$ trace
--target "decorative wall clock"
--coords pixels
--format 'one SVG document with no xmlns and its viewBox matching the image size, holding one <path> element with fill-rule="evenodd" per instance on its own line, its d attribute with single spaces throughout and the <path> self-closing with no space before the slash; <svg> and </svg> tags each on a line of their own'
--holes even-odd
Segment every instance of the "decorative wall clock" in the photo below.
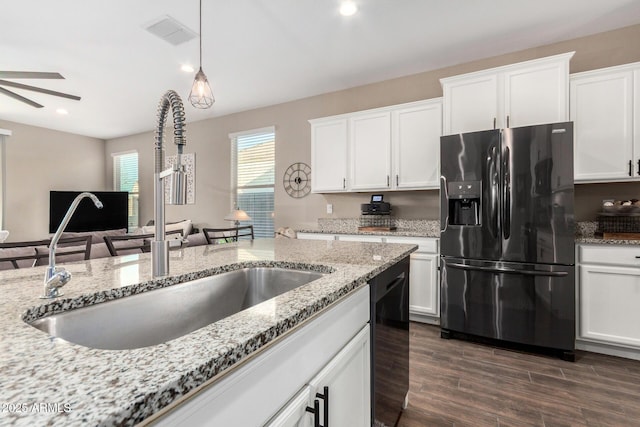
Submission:
<svg viewBox="0 0 640 427">
<path fill-rule="evenodd" d="M 311 178 L 311 169 L 307 164 L 300 162 L 292 164 L 288 167 L 284 174 L 283 181 L 283 185 L 286 192 L 293 198 L 302 198 L 309 194 L 311 190 L 310 184 Z"/>
</svg>

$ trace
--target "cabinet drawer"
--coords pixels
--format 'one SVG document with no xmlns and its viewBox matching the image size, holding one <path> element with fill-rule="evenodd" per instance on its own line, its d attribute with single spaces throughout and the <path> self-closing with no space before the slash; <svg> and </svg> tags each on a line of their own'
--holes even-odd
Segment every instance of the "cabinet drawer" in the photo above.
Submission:
<svg viewBox="0 0 640 427">
<path fill-rule="evenodd" d="M 337 235 L 337 239 L 342 241 L 363 242 L 370 242 L 381 243 L 383 238 L 379 236 L 369 235 Z"/>
<path fill-rule="evenodd" d="M 297 238 L 299 239 L 316 240 L 335 240 L 335 235 L 331 234 L 317 233 L 297 233 Z"/>
<path fill-rule="evenodd" d="M 635 267 L 640 267 L 640 245 L 636 246 L 592 245 L 580 245 L 578 257 L 580 264 L 597 264 L 620 265 Z"/>
<path fill-rule="evenodd" d="M 439 244 L 438 246 L 439 239 L 435 238 L 408 237 L 399 236 L 393 236 L 389 237 L 385 237 L 385 242 L 388 243 L 415 244 L 419 246 L 417 252 L 439 254 Z"/>
</svg>

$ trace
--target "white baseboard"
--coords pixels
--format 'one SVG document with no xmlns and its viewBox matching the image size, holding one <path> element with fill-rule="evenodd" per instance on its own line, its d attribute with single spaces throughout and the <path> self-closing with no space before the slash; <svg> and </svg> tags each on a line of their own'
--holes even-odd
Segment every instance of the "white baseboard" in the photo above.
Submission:
<svg viewBox="0 0 640 427">
<path fill-rule="evenodd" d="M 640 360 L 640 350 L 622 347 L 601 343 L 597 343 L 588 341 L 576 340 L 576 349 L 597 353 L 620 357 L 637 360 Z"/>
<path fill-rule="evenodd" d="M 426 314 L 416 313 L 410 312 L 409 317 L 410 320 L 413 321 L 435 325 L 440 325 L 440 317 L 438 316 L 424 315 Z"/>
</svg>

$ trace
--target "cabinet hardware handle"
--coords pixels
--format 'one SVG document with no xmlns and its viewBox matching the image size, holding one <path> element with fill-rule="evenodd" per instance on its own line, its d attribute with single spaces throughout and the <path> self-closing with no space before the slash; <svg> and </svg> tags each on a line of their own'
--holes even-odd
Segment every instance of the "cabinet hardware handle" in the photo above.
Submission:
<svg viewBox="0 0 640 427">
<path fill-rule="evenodd" d="M 346 178 L 343 178 L 343 189 L 346 189 Z"/>
<path fill-rule="evenodd" d="M 397 173 L 396 176 L 396 186 L 399 186 L 399 177 Z M 638 172 L 640 176 L 640 160 L 638 162 L 639 166 L 639 170 Z"/>
<path fill-rule="evenodd" d="M 495 117 L 493 119 L 493 129 L 496 129 L 496 121 L 497 121 Z"/>
<path fill-rule="evenodd" d="M 390 178 L 388 174 L 387 177 L 387 187 L 390 187 Z"/>
<path fill-rule="evenodd" d="M 640 259 L 640 256 L 635 256 L 636 259 Z"/>
<path fill-rule="evenodd" d="M 323 414 L 324 416 L 324 425 L 321 427 L 329 427 L 329 387 L 324 385 L 323 389 L 323 393 L 316 393 L 316 397 L 324 400 Z"/>
<path fill-rule="evenodd" d="M 640 159 L 638 159 L 638 167 L 637 174 L 640 175 Z"/>
<path fill-rule="evenodd" d="M 322 427 L 320 426 L 319 417 L 319 404 L 320 404 L 318 399 L 314 399 L 314 404 L 313 408 L 312 408 L 308 406 L 306 407 L 306 411 L 312 413 L 314 416 L 314 427 Z"/>
<path fill-rule="evenodd" d="M 632 175 L 633 164 L 632 160 L 629 160 L 629 169 L 628 173 L 631 178 Z"/>
<path fill-rule="evenodd" d="M 511 116 L 507 115 L 506 120 L 506 127 L 509 128 L 510 126 L 510 117 Z"/>
</svg>

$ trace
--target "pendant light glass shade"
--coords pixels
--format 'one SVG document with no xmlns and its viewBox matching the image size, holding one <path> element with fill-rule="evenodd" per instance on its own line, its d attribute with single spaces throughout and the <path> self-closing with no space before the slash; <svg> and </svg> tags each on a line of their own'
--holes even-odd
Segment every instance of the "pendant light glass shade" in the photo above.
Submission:
<svg viewBox="0 0 640 427">
<path fill-rule="evenodd" d="M 208 82 L 207 78 L 202 69 L 201 66 L 195 77 L 189 96 L 189 102 L 196 108 L 205 109 L 211 107 L 215 101 L 211 88 Z"/>
<path fill-rule="evenodd" d="M 193 83 L 189 96 L 189 101 L 195 108 L 204 109 L 210 108 L 215 101 L 212 91 L 207 78 L 202 69 L 202 0 L 200 0 L 200 11 L 199 15 L 200 23 L 200 32 L 199 36 L 200 42 L 200 66 Z"/>
</svg>

